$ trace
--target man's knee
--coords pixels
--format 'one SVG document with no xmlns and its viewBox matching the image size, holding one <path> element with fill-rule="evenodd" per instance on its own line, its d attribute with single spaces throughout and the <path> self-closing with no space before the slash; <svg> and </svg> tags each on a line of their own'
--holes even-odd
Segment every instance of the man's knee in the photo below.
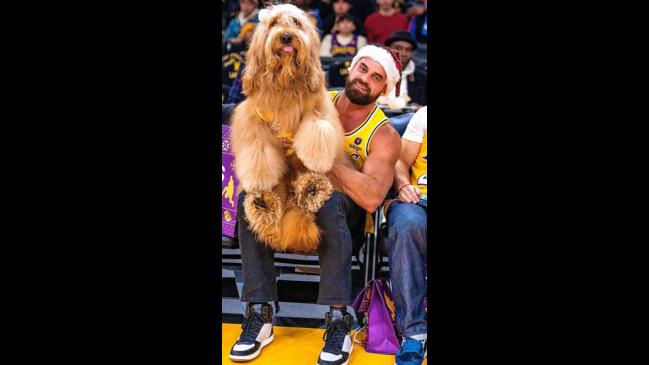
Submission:
<svg viewBox="0 0 649 365">
<path fill-rule="evenodd" d="M 324 204 L 320 210 L 316 213 L 316 217 L 319 223 L 323 220 L 331 219 L 342 212 L 343 214 L 346 210 L 347 198 L 343 193 L 337 192 L 333 192 L 331 196 Z"/>
<path fill-rule="evenodd" d="M 243 211 L 244 202 L 246 193 L 242 191 L 239 195 L 238 197 L 237 204 L 237 216 L 239 217 L 243 215 L 244 214 Z"/>
<path fill-rule="evenodd" d="M 427 216 L 425 211 L 420 207 L 418 205 L 406 203 L 395 203 L 398 205 L 391 207 L 387 220 L 389 236 L 395 236 L 403 234 L 411 236 L 416 238 L 421 237 L 425 238 L 427 233 Z"/>
</svg>

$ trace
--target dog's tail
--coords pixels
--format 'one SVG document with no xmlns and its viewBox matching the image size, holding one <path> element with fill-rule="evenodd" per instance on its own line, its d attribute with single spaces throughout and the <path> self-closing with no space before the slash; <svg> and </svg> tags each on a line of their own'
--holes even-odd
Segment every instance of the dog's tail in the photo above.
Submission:
<svg viewBox="0 0 649 365">
<path fill-rule="evenodd" d="M 284 215 L 280 224 L 280 240 L 279 244 L 283 250 L 286 250 L 305 253 L 311 253 L 316 251 L 320 240 L 321 233 L 315 219 L 315 215 L 298 208 L 288 208 Z"/>
</svg>

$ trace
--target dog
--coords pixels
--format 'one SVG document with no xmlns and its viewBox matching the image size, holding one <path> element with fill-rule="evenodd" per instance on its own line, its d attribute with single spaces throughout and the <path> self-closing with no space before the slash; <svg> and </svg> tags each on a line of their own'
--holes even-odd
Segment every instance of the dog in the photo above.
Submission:
<svg viewBox="0 0 649 365">
<path fill-rule="evenodd" d="M 326 175 L 336 161 L 346 161 L 343 146 L 343 130 L 335 108 L 328 96 L 319 57 L 320 39 L 315 27 L 303 11 L 290 4 L 268 6 L 259 12 L 259 22 L 246 56 L 246 66 L 242 76 L 242 89 L 246 99 L 235 108 L 232 118 L 231 142 L 235 158 L 234 168 L 242 190 L 246 192 L 243 208 L 250 227 L 260 240 L 277 251 L 314 252 L 318 246 L 321 232 L 316 223 L 315 215 L 336 188 Z"/>
</svg>

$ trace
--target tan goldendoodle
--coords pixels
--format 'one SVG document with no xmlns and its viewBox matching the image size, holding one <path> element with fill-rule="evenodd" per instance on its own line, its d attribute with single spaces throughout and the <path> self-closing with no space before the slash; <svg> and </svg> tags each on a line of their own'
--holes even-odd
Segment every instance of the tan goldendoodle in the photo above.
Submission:
<svg viewBox="0 0 649 365">
<path fill-rule="evenodd" d="M 235 171 L 245 195 L 244 210 L 251 229 L 262 241 L 277 250 L 286 251 L 312 252 L 318 247 L 320 231 L 316 224 L 315 215 L 332 193 L 333 187 L 326 175 L 336 159 L 345 160 L 343 145 L 343 130 L 334 106 L 328 97 L 319 57 L 320 40 L 315 27 L 304 12 L 293 5 L 281 4 L 267 7 L 259 12 L 259 21 L 246 57 L 246 67 L 242 77 L 242 86 L 246 99 L 236 107 L 233 116 L 231 141 L 235 157 Z"/>
</svg>

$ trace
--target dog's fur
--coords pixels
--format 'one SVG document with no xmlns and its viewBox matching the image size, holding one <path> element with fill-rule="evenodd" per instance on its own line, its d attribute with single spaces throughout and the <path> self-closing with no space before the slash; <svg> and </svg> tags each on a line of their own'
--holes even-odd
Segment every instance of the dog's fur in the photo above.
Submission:
<svg viewBox="0 0 649 365">
<path fill-rule="evenodd" d="M 328 97 L 319 57 L 320 40 L 317 31 L 304 12 L 292 5 L 282 4 L 261 10 L 259 16 L 260 22 L 254 34 L 247 54 L 246 67 L 242 77 L 243 91 L 247 98 L 235 109 L 232 119 L 232 146 L 235 156 L 235 172 L 246 195 L 243 208 L 250 227 L 262 241 L 278 251 L 314 252 L 319 243 L 320 231 L 316 224 L 315 215 L 332 193 L 333 187 L 326 175 L 336 159 L 344 161 L 343 130 L 334 106 Z M 275 133 L 279 131 L 294 134 L 292 147 L 295 152 L 287 156 Z M 282 35 L 290 35 L 293 52 L 283 51 Z"/>
</svg>

